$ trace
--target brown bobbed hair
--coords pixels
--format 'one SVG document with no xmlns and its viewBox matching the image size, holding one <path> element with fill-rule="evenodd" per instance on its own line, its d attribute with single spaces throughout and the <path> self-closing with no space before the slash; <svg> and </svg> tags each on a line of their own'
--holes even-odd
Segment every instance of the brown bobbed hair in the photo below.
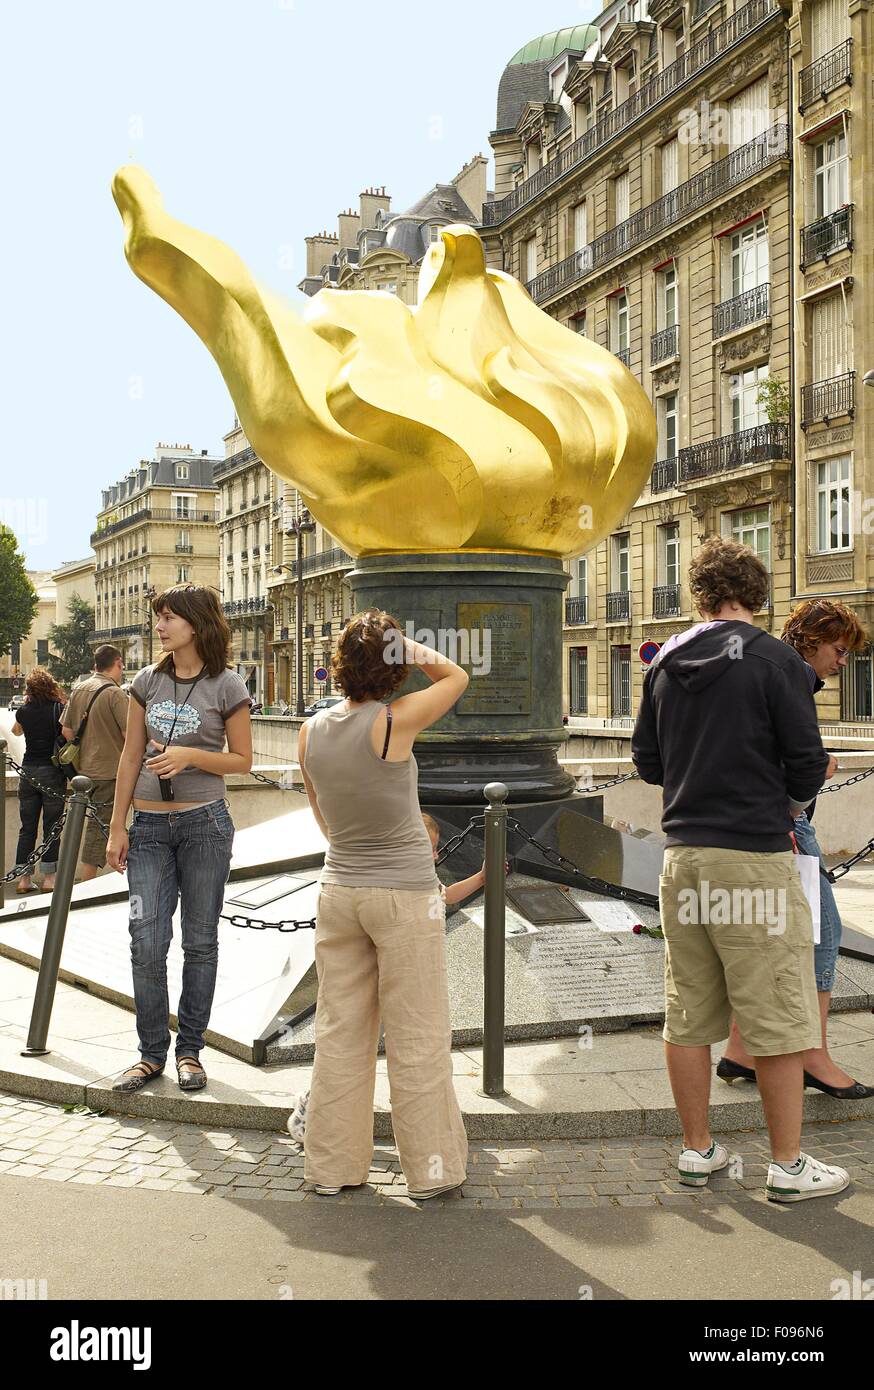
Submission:
<svg viewBox="0 0 874 1390">
<path fill-rule="evenodd" d="M 852 651 L 859 651 L 867 647 L 867 635 L 856 613 L 841 602 L 825 599 L 810 599 L 802 602 L 791 612 L 784 625 L 781 635 L 782 640 L 795 648 L 803 658 L 813 654 L 823 642 L 837 643 Z"/>
<path fill-rule="evenodd" d="M 373 607 L 350 618 L 340 636 L 330 665 L 334 684 L 352 701 L 382 700 L 396 691 L 408 677 L 409 665 L 397 660 L 398 651 L 402 649 L 403 632 L 397 619 L 386 612 Z"/>
<path fill-rule="evenodd" d="M 215 592 L 211 587 L 191 583 L 172 586 L 151 600 L 153 610 L 157 616 L 166 608 L 189 623 L 194 630 L 194 639 L 197 652 L 209 676 L 217 676 L 231 664 L 232 651 L 230 630 Z M 156 665 L 156 671 L 171 673 L 173 669 L 173 653 L 167 653 Z"/>
<path fill-rule="evenodd" d="M 755 614 L 762 606 L 769 594 L 769 574 L 763 563 L 749 547 L 734 541 L 715 536 L 707 539 L 690 564 L 688 578 L 692 599 L 701 614 L 714 614 L 726 601 L 735 601 Z"/>
<path fill-rule="evenodd" d="M 48 670 L 38 666 L 32 669 L 26 678 L 25 685 L 25 698 L 28 703 L 45 703 L 59 701 L 63 703 L 67 700 L 64 693 Z"/>
<path fill-rule="evenodd" d="M 439 843 L 441 835 L 439 824 L 429 813 L 423 813 L 422 818 L 429 835 L 435 843 Z"/>
</svg>

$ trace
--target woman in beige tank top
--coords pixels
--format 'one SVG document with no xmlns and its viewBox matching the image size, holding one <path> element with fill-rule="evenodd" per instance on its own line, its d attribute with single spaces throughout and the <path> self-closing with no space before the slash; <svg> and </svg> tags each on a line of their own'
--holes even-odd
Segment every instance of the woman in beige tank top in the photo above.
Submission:
<svg viewBox="0 0 874 1390">
<path fill-rule="evenodd" d="M 305 1177 L 325 1196 L 366 1182 L 373 1155 L 373 1102 L 380 1017 L 384 1028 L 394 1131 L 410 1197 L 422 1200 L 461 1185 L 466 1173 L 467 1139 L 453 1087 L 445 951 L 444 906 L 434 868 L 431 842 L 418 803 L 414 737 L 453 707 L 468 685 L 468 673 L 438 652 L 406 639 L 393 616 L 372 609 L 349 620 L 332 661 L 333 680 L 347 699 L 315 715 L 300 731 L 299 758 L 311 808 L 328 843 L 318 897 L 315 949 L 319 985 L 316 1018 L 315 1059 L 305 1141 Z M 388 706 L 382 702 L 402 686 L 413 663 L 427 676 L 431 687 L 402 696 Z"/>
</svg>

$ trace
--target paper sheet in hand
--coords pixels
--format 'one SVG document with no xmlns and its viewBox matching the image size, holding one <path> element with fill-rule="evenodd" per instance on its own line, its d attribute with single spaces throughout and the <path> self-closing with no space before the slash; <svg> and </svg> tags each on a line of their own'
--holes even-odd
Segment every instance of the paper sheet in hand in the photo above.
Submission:
<svg viewBox="0 0 874 1390">
<path fill-rule="evenodd" d="M 625 902 L 585 901 L 579 904 L 599 930 L 606 932 L 629 932 L 641 919 Z"/>
<path fill-rule="evenodd" d="M 505 910 L 505 937 L 508 938 L 523 935 L 538 934 L 538 929 L 515 912 L 508 906 Z M 480 929 L 484 929 L 484 906 L 476 906 L 465 910 L 467 915 Z"/>
<path fill-rule="evenodd" d="M 793 857 L 801 877 L 802 888 L 810 906 L 813 922 L 813 940 L 815 944 L 819 944 L 821 927 L 820 914 L 820 862 L 818 857 L 799 854 Z"/>
</svg>

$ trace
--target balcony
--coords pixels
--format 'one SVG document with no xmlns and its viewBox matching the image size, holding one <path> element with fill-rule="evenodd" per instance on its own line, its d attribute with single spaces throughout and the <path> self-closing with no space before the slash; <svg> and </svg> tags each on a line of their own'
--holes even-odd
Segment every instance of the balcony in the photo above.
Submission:
<svg viewBox="0 0 874 1390">
<path fill-rule="evenodd" d="M 224 477 L 239 468 L 251 463 L 260 461 L 253 448 L 247 447 L 214 466 L 213 473 L 214 480 Z"/>
<path fill-rule="evenodd" d="M 672 489 L 677 486 L 678 470 L 678 459 L 674 457 L 659 461 L 653 466 L 650 482 L 650 490 L 654 493 Z"/>
<path fill-rule="evenodd" d="M 264 612 L 267 606 L 266 598 L 262 596 L 227 602 L 222 605 L 225 616 L 231 618 L 252 614 L 256 614 Z"/>
<path fill-rule="evenodd" d="M 781 13 L 772 0 L 750 0 L 724 23 L 713 30 L 679 59 L 644 83 L 637 93 L 598 120 L 594 125 L 505 197 L 482 205 L 482 223 L 483 227 L 494 227 L 531 202 L 567 175 L 577 170 L 605 145 L 640 119 L 650 115 L 654 107 L 693 80 L 756 29 Z"/>
<path fill-rule="evenodd" d="M 856 373 L 852 371 L 835 377 L 802 387 L 801 392 L 801 426 L 803 430 L 813 423 L 821 423 L 828 425 L 835 418 L 845 416 L 853 418 L 855 414 L 855 385 Z"/>
<path fill-rule="evenodd" d="M 332 623 L 330 620 L 322 621 L 321 628 L 321 635 L 329 637 L 332 635 Z"/>
<path fill-rule="evenodd" d="M 612 593 L 608 593 L 606 597 L 606 622 L 626 622 L 630 620 L 631 594 L 629 590 L 622 590 Z"/>
<path fill-rule="evenodd" d="M 716 438 L 681 450 L 679 456 L 678 480 L 680 484 L 698 480 L 751 465 L 788 460 L 790 456 L 789 427 L 786 423 L 767 423 Z"/>
<path fill-rule="evenodd" d="M 588 621 L 588 609 L 587 596 L 581 597 L 570 597 L 565 599 L 565 621 L 567 625 L 585 625 Z"/>
<path fill-rule="evenodd" d="M 654 202 L 641 209 L 624 222 L 599 236 L 587 247 L 534 278 L 526 287 L 536 302 L 541 303 L 580 280 L 591 270 L 600 269 L 647 241 L 658 238 L 666 230 L 790 155 L 789 127 L 785 124 L 776 124 L 751 141 L 741 146 Z"/>
<path fill-rule="evenodd" d="M 122 637 L 129 637 L 142 634 L 144 630 L 143 624 L 134 624 L 95 631 L 89 634 L 88 641 L 105 641 Z"/>
<path fill-rule="evenodd" d="M 802 271 L 820 259 L 827 263 L 830 257 L 839 251 L 853 248 L 853 204 L 846 204 L 835 211 L 801 228 L 801 245 L 800 250 Z"/>
<path fill-rule="evenodd" d="M 680 588 L 678 584 L 655 586 L 652 591 L 652 613 L 654 619 L 677 616 L 680 614 Z"/>
<path fill-rule="evenodd" d="M 770 317 L 770 284 L 767 282 L 751 288 L 715 306 L 713 310 L 713 338 L 717 339 L 733 333 L 750 325 Z"/>
<path fill-rule="evenodd" d="M 304 629 L 304 637 L 312 639 L 315 634 L 315 627 L 314 623 L 306 623 Z"/>
<path fill-rule="evenodd" d="M 334 547 L 303 557 L 303 576 L 316 572 L 353 564 L 353 557 L 342 548 Z"/>
<path fill-rule="evenodd" d="M 845 83 L 852 85 L 852 39 L 848 39 L 800 71 L 799 78 L 799 113 L 804 114 L 805 110 L 819 99 L 824 99 L 829 93 Z"/>
<path fill-rule="evenodd" d="M 630 348 L 623 348 L 615 351 L 614 355 L 626 368 L 630 369 L 630 364 L 631 352 Z"/>
<path fill-rule="evenodd" d="M 178 554 L 193 554 L 193 546 L 189 544 L 176 543 L 175 548 L 175 552 Z"/>
<path fill-rule="evenodd" d="M 280 629 L 279 640 L 284 642 L 289 640 L 289 628 L 286 626 L 282 626 Z"/>
<path fill-rule="evenodd" d="M 679 351 L 678 342 L 678 326 L 676 324 L 658 331 L 651 335 L 651 365 L 676 357 Z"/>
<path fill-rule="evenodd" d="M 248 661 L 249 657 L 249 651 L 240 651 L 240 660 L 244 661 Z"/>
<path fill-rule="evenodd" d="M 98 527 L 96 531 L 92 533 L 90 538 L 93 545 L 122 530 L 146 521 L 161 522 L 172 522 L 179 526 L 184 525 L 209 523 L 215 525 L 218 520 L 214 509 L 179 510 L 171 508 L 147 507 Z"/>
</svg>

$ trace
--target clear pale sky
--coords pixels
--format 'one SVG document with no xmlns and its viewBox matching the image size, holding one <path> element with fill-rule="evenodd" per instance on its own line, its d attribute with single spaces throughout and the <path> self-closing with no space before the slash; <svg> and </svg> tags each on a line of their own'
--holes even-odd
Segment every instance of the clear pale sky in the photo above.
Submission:
<svg viewBox="0 0 874 1390">
<path fill-rule="evenodd" d="M 157 442 L 184 442 L 219 455 L 234 412 L 216 364 L 191 328 L 130 272 L 123 255 L 122 225 L 109 191 L 113 171 L 124 163 L 139 163 L 152 173 L 172 214 L 221 238 L 239 252 L 257 279 L 303 303 L 295 287 L 305 272 L 304 237 L 325 228 L 370 185 L 385 185 L 395 211 L 407 207 L 438 181 L 448 182 L 475 152 L 489 155 L 498 81 L 506 61 L 528 39 L 597 14 L 597 0 L 441 0 L 440 4 L 298 0 L 82 0 L 45 0 L 6 11 L 4 77 L 0 99 L 4 135 L 5 213 L 0 230 L 3 277 L 2 387 L 4 408 L 0 516 L 17 532 L 30 569 L 46 569 L 88 555 L 102 488 L 151 455 Z"/>
</svg>

